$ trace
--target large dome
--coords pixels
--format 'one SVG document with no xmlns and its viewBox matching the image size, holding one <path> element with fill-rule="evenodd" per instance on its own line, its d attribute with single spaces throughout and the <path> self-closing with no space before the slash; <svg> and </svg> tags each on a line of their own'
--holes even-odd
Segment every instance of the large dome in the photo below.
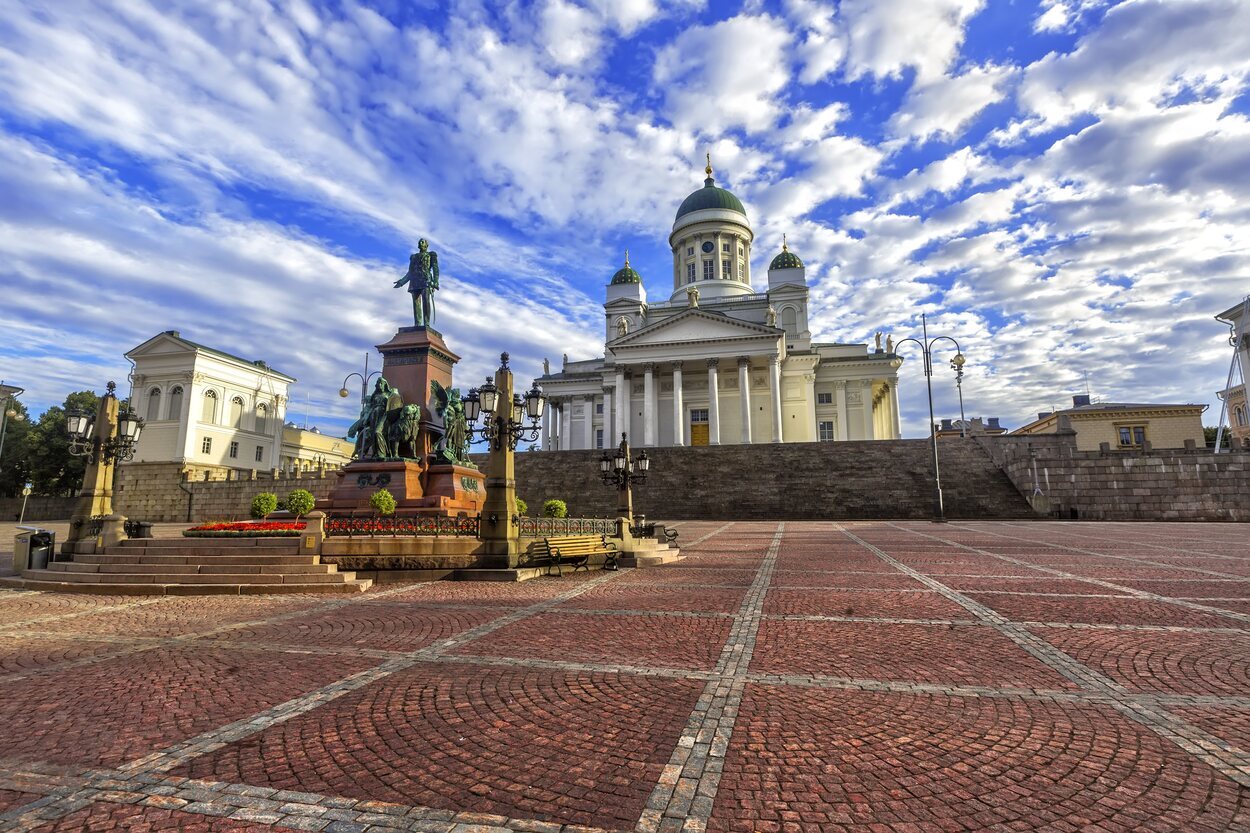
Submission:
<svg viewBox="0 0 1250 833">
<path fill-rule="evenodd" d="M 709 158 L 708 167 L 705 169 L 707 176 L 703 187 L 690 194 L 681 204 L 675 216 L 675 221 L 692 212 L 707 209 L 718 209 L 731 210 L 746 215 L 745 210 L 741 202 L 734 194 L 727 190 L 716 186 Z"/>
</svg>

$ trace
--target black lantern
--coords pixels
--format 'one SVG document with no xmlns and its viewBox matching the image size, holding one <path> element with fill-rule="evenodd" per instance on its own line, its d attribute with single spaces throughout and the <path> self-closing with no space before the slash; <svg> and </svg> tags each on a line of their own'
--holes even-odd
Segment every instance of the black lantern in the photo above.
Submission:
<svg viewBox="0 0 1250 833">
<path fill-rule="evenodd" d="M 462 399 L 465 412 L 465 418 L 468 423 L 475 423 L 479 417 L 481 412 L 481 404 L 478 389 L 472 387 Z"/>
<path fill-rule="evenodd" d="M 478 391 L 478 396 L 480 400 L 480 410 L 489 417 L 494 414 L 496 408 L 498 397 L 498 390 L 489 377 Z"/>
<path fill-rule="evenodd" d="M 85 443 L 89 441 L 92 435 L 94 427 L 94 420 L 87 412 L 76 409 L 66 411 L 66 420 L 67 432 L 72 443 Z"/>
<path fill-rule="evenodd" d="M 527 415 L 531 421 L 536 421 L 540 419 L 544 411 L 546 403 L 545 395 L 535 380 L 532 385 L 531 389 L 525 394 L 525 403 Z"/>
</svg>

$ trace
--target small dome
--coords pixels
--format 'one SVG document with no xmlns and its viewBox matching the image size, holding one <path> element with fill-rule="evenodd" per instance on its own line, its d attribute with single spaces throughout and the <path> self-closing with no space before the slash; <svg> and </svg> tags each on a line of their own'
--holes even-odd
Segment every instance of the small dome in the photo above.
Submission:
<svg viewBox="0 0 1250 833">
<path fill-rule="evenodd" d="M 704 183 L 704 187 L 690 194 L 681 204 L 675 216 L 675 221 L 687 214 L 704 209 L 720 209 L 731 210 L 746 215 L 745 209 L 740 201 L 734 194 L 727 190 L 716 186 L 709 157 L 709 161 L 705 170 L 707 177 Z"/>
<path fill-rule="evenodd" d="M 774 257 L 769 266 L 769 270 L 798 268 L 802 268 L 803 264 L 800 258 L 795 254 L 788 250 L 788 245 L 783 234 L 783 251 Z"/>
<path fill-rule="evenodd" d="M 611 285 L 632 284 L 642 284 L 642 279 L 638 272 L 631 268 L 629 264 L 629 260 L 628 251 L 626 251 L 625 258 L 625 265 L 615 273 L 611 281 Z"/>
</svg>

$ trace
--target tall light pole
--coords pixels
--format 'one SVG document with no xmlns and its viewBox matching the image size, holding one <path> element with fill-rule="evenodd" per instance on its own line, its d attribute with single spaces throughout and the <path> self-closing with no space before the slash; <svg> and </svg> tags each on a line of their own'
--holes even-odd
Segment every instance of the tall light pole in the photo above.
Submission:
<svg viewBox="0 0 1250 833">
<path fill-rule="evenodd" d="M 967 424 L 964 413 L 964 408 L 962 396 L 962 387 L 963 369 L 965 362 L 965 358 L 962 354 L 957 352 L 956 356 L 950 360 L 950 367 L 955 371 L 960 410 L 960 434 L 961 438 L 966 438 L 966 432 Z"/>
<path fill-rule="evenodd" d="M 931 339 L 928 335 L 926 315 L 922 313 L 922 341 L 910 336 L 896 343 L 896 354 L 903 343 L 910 342 L 916 343 L 922 350 L 923 358 L 923 370 L 925 375 L 930 419 L 929 424 L 930 430 L 934 485 L 934 498 L 935 520 L 939 522 L 946 522 L 940 476 L 937 432 L 935 424 L 932 388 L 932 356 L 933 346 L 939 341 L 946 340 L 954 344 L 957 353 L 950 363 L 960 377 L 965 360 L 958 343 L 954 338 L 947 336 L 936 336 Z M 961 421 L 962 419 L 962 396 L 961 398 Z"/>
<path fill-rule="evenodd" d="M 361 378 L 361 401 L 362 405 L 367 401 L 368 395 L 368 383 L 373 377 L 381 374 L 381 371 L 377 371 L 369 372 L 369 355 L 367 351 L 365 357 L 364 372 L 350 372 L 344 379 L 339 393 L 340 397 L 345 398 L 349 396 L 349 391 L 347 387 L 347 382 L 354 376 Z"/>
<path fill-rule="evenodd" d="M 62 551 L 69 554 L 77 553 L 79 541 L 94 540 L 85 529 L 93 518 L 112 515 L 112 502 L 114 468 L 117 463 L 132 458 L 144 423 L 130 408 L 129 403 L 121 407 L 116 397 L 116 385 L 110 380 L 95 413 L 74 409 L 66 411 L 66 427 L 70 441 L 69 450 L 72 455 L 87 458 L 84 479 L 71 520 L 68 539 Z"/>
<path fill-rule="evenodd" d="M 605 451 L 600 460 L 601 478 L 605 484 L 617 486 L 618 491 L 617 516 L 624 519 L 627 527 L 632 528 L 634 523 L 632 507 L 632 485 L 645 483 L 649 470 L 650 461 L 644 449 L 637 458 L 631 458 L 627 434 L 622 433 L 622 438 L 614 456 Z"/>
<path fill-rule="evenodd" d="M 17 396 L 23 393 L 25 389 L 6 385 L 0 379 L 0 469 L 3 465 L 3 451 L 7 427 L 8 419 L 21 420 L 21 414 L 15 407 Z"/>
</svg>

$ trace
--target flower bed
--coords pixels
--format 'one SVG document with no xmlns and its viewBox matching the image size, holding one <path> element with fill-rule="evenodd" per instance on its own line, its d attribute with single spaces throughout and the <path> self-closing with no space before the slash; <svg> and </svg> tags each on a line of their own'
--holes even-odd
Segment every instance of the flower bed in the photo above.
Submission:
<svg viewBox="0 0 1250 833">
<path fill-rule="evenodd" d="M 219 522 L 202 524 L 183 531 L 184 537 L 297 537 L 305 530 L 306 524 L 302 521 L 257 521 L 255 522 Z"/>
</svg>

